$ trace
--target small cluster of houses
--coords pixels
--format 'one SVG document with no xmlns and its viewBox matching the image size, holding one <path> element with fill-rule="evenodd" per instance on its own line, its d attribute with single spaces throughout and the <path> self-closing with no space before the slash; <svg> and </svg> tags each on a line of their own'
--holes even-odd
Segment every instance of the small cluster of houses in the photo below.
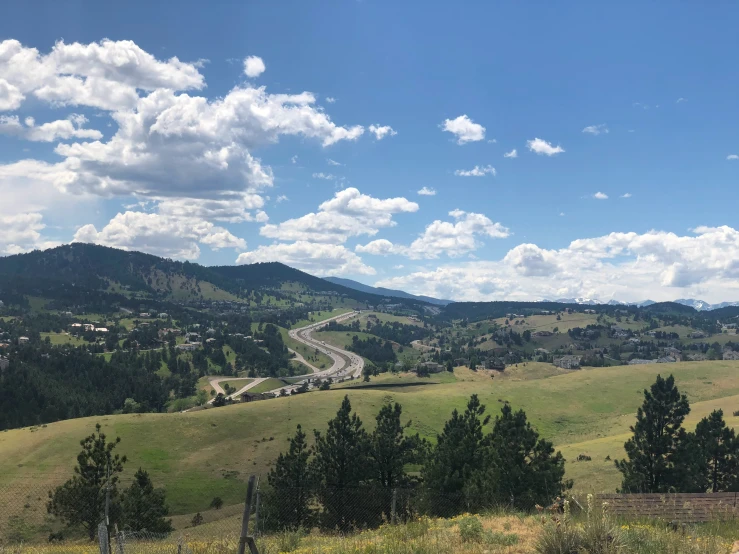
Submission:
<svg viewBox="0 0 739 554">
<path fill-rule="evenodd" d="M 74 331 L 92 332 L 101 333 L 107 333 L 110 331 L 105 327 L 97 327 L 93 324 L 87 323 L 71 323 L 70 328 Z"/>
</svg>

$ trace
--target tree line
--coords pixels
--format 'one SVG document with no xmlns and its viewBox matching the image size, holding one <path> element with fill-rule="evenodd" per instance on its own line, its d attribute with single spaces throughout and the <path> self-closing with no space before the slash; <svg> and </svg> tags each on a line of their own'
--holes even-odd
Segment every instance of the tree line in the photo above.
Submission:
<svg viewBox="0 0 739 554">
<path fill-rule="evenodd" d="M 353 413 L 349 399 L 345 397 L 335 417 L 329 421 L 325 432 L 314 430 L 314 444 L 310 445 L 306 434 L 300 426 L 289 442 L 289 450 L 280 454 L 268 476 L 269 489 L 265 493 L 263 519 L 267 525 L 276 528 L 320 527 L 345 531 L 352 528 L 376 525 L 389 516 L 394 505 L 399 518 L 420 512 L 443 516 L 502 505 L 528 509 L 538 503 L 547 504 L 570 487 L 571 483 L 564 480 L 564 458 L 532 428 L 522 410 L 516 412 L 506 403 L 487 433 L 484 428 L 492 421 L 477 396 L 473 395 L 462 413 L 455 409 L 434 445 L 407 432 L 411 422 L 402 423 L 402 406 L 397 403 L 384 405 L 377 414 L 375 430 L 368 433 L 357 413 Z M 420 467 L 420 471 L 411 474 L 408 467 Z"/>
</svg>

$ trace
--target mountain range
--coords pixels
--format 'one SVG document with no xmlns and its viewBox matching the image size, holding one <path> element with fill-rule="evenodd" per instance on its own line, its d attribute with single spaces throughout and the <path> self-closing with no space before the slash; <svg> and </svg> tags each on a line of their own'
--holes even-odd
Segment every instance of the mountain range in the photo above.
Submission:
<svg viewBox="0 0 739 554">
<path fill-rule="evenodd" d="M 422 295 L 415 295 L 399 290 L 389 289 L 381 287 L 373 287 L 350 279 L 335 277 L 326 277 L 325 280 L 335 284 L 350 288 L 356 290 L 372 294 L 391 297 L 418 300 L 441 306 L 445 306 L 453 302 L 452 300 L 444 300 Z"/>
<path fill-rule="evenodd" d="M 449 310 L 450 305 L 463 306 L 497 305 L 501 310 L 514 309 L 516 305 L 555 303 L 562 305 L 619 305 L 643 308 L 657 304 L 656 308 L 671 306 L 672 311 L 681 306 L 700 312 L 739 307 L 739 302 L 709 303 L 699 299 L 679 299 L 671 303 L 657 303 L 651 300 L 630 303 L 613 300 L 605 302 L 592 298 L 562 298 L 537 302 L 461 302 L 408 293 L 404 291 L 370 286 L 348 279 L 334 277 L 320 278 L 277 262 L 235 266 L 206 267 L 195 263 L 174 261 L 147 254 L 82 243 L 74 243 L 43 251 L 0 257 L 0 293 L 18 295 L 72 299 L 84 291 L 87 296 L 144 294 L 152 298 L 171 301 L 212 300 L 235 300 L 259 289 L 280 289 L 284 283 L 297 283 L 305 289 L 319 294 L 324 293 L 343 295 L 371 305 L 388 303 L 388 297 L 409 305 L 421 303 L 435 305 L 452 315 L 458 310 Z"/>
<path fill-rule="evenodd" d="M 559 303 L 589 305 L 605 305 L 615 306 L 619 305 L 628 306 L 646 307 L 657 303 L 652 300 L 646 300 L 638 302 L 622 302 L 614 299 L 604 302 L 596 299 L 582 298 L 560 298 L 553 301 Z M 697 311 L 708 311 L 728 307 L 739 306 L 739 302 L 731 302 L 709 303 L 703 300 L 695 299 L 678 299 L 671 302 L 694 308 Z M 543 300 L 543 302 L 551 302 L 551 300 Z"/>
</svg>

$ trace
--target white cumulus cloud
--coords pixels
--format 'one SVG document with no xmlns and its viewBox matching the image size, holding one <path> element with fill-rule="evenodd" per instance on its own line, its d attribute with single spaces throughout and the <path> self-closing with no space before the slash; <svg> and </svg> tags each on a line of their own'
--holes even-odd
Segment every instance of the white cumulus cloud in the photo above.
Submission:
<svg viewBox="0 0 739 554">
<path fill-rule="evenodd" d="M 539 138 L 535 138 L 535 139 L 527 141 L 527 147 L 532 151 L 540 155 L 545 155 L 550 156 L 561 153 L 565 152 L 564 148 L 559 145 L 555 147 L 550 143 L 544 140 Z"/>
<path fill-rule="evenodd" d="M 693 230 L 692 235 L 682 236 L 662 231 L 651 231 L 647 233 L 615 233 L 593 238 L 579 239 L 562 249 L 543 249 L 534 244 L 522 244 L 513 248 L 501 259 L 450 264 L 378 281 L 376 286 L 405 290 L 412 293 L 462 300 L 536 300 L 569 297 L 586 297 L 606 300 L 638 301 L 647 298 L 665 302 L 677 298 L 702 298 L 710 302 L 739 298 L 739 231 L 727 226 L 717 227 L 699 227 Z"/>
<path fill-rule="evenodd" d="M 90 223 L 78 229 L 74 236 L 74 242 L 94 243 L 126 250 L 142 251 L 164 257 L 193 260 L 198 258 L 200 254 L 199 244 L 205 244 L 216 250 L 223 248 L 246 249 L 246 241 L 235 236 L 225 229 L 197 217 L 179 217 L 150 213 L 128 211 L 118 214 L 99 231 Z"/>
<path fill-rule="evenodd" d="M 457 209 L 448 213 L 456 221 L 450 222 L 436 220 L 427 226 L 422 234 L 408 246 L 398 245 L 386 239 L 377 239 L 365 245 L 356 245 L 356 252 L 378 255 L 386 255 L 393 254 L 406 256 L 412 259 L 435 259 L 444 254 L 450 257 L 458 257 L 469 253 L 481 247 L 482 243 L 478 237 L 503 238 L 510 236 L 509 229 L 498 223 L 493 222 L 483 214 L 470 213 Z"/>
<path fill-rule="evenodd" d="M 504 157 L 507 158 L 518 158 L 517 149 L 513 148 L 511 151 L 504 153 Z"/>
<path fill-rule="evenodd" d="M 266 69 L 265 64 L 261 57 L 255 56 L 249 56 L 244 59 L 244 74 L 248 77 L 253 78 L 257 77 L 263 73 Z"/>
<path fill-rule="evenodd" d="M 457 176 L 470 177 L 481 177 L 486 175 L 490 175 L 495 176 L 496 172 L 495 168 L 490 165 L 484 166 L 477 166 L 470 170 L 455 170 L 454 174 Z"/>
<path fill-rule="evenodd" d="M 599 191 L 595 193 L 594 192 L 593 197 L 594 199 L 603 200 L 605 200 L 609 198 L 608 195 L 602 192 Z"/>
<path fill-rule="evenodd" d="M 482 125 L 475 123 L 466 115 L 461 115 L 454 119 L 447 119 L 440 125 L 443 131 L 452 133 L 456 136 L 458 145 L 462 145 L 471 142 L 484 140 L 486 129 Z"/>
<path fill-rule="evenodd" d="M 381 140 L 387 136 L 393 136 L 398 134 L 392 127 L 388 126 L 373 125 L 369 125 L 369 131 L 374 134 L 377 140 Z"/>
<path fill-rule="evenodd" d="M 729 154 L 726 159 L 729 160 L 739 160 L 739 155 L 735 154 Z"/>
<path fill-rule="evenodd" d="M 67 140 L 72 138 L 93 139 L 99 139 L 103 137 L 100 131 L 92 129 L 86 129 L 82 127 L 88 120 L 84 115 L 72 114 L 66 119 L 53 121 L 36 126 L 34 118 L 28 116 L 22 124 L 17 116 L 0 116 L 0 133 L 31 141 L 51 142 L 59 140 Z"/>
<path fill-rule="evenodd" d="M 436 195 L 436 191 L 435 189 L 424 186 L 419 190 L 417 192 L 418 195 L 427 196 L 432 196 Z"/>
<path fill-rule="evenodd" d="M 333 198 L 320 204 L 317 212 L 309 213 L 301 217 L 284 221 L 278 224 L 269 224 L 262 227 L 259 234 L 268 238 L 289 241 L 317 242 L 341 244 L 353 236 L 366 235 L 375 235 L 380 229 L 397 225 L 393 218 L 393 214 L 417 212 L 419 205 L 402 197 L 380 199 L 361 193 L 357 188 L 348 188 L 336 193 Z"/>
<path fill-rule="evenodd" d="M 590 134 L 594 135 L 605 134 L 609 133 L 609 130 L 606 124 L 600 124 L 587 126 L 582 130 L 583 133 Z"/>
<path fill-rule="evenodd" d="M 318 276 L 351 275 L 371 275 L 376 273 L 373 268 L 363 263 L 360 257 L 346 248 L 342 245 L 298 241 L 290 244 L 283 244 L 263 245 L 252 251 L 241 253 L 236 260 L 236 264 L 248 264 L 262 262 L 280 262 Z"/>
</svg>

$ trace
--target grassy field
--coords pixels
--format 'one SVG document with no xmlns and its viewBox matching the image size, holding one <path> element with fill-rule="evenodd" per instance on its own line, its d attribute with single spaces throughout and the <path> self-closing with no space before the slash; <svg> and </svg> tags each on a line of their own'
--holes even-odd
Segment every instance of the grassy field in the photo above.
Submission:
<svg viewBox="0 0 739 554">
<path fill-rule="evenodd" d="M 331 366 L 332 362 L 331 358 L 325 354 L 298 341 L 290 337 L 287 329 L 280 327 L 280 332 L 286 346 L 302 355 L 307 361 L 320 369 L 325 369 Z M 306 368 L 303 364 L 299 364 L 304 371 Z"/>
<path fill-rule="evenodd" d="M 250 389 L 249 388 L 249 392 L 255 393 L 259 393 L 266 392 L 279 388 L 285 385 L 285 384 L 282 380 L 274 378 L 270 378 Z"/>
<path fill-rule="evenodd" d="M 722 407 L 730 425 L 739 425 L 739 419 L 730 415 L 739 409 L 739 361 L 715 361 L 597 368 L 566 372 L 547 364 L 529 363 L 509 368 L 502 374 L 456 368 L 454 375 L 445 372 L 423 379 L 409 375 L 384 375 L 363 383 L 285 398 L 186 413 L 101 416 L 59 422 L 43 427 L 16 429 L 0 433 L 0 502 L 0 513 L 10 514 L 31 489 L 45 497 L 45 490 L 69 478 L 81 440 L 99 423 L 110 436 L 121 436 L 120 452 L 129 456 L 126 473 L 131 475 L 139 466 L 149 470 L 157 486 L 165 486 L 173 514 L 189 514 L 207 509 L 213 496 L 221 496 L 227 505 L 242 501 L 246 478 L 251 472 L 265 476 L 278 453 L 284 449 L 298 422 L 307 430 L 324 429 L 326 422 L 334 415 L 346 393 L 367 427 L 372 428 L 377 411 L 385 402 L 396 401 L 402 403 L 404 420 L 412 420 L 411 430 L 433 440 L 454 408 L 462 409 L 470 395 L 476 393 L 494 416 L 506 400 L 515 408 L 524 408 L 534 427 L 566 454 L 568 477 L 574 478 L 577 491 L 614 491 L 620 480 L 611 460 L 624 455 L 622 447 L 642 399 L 642 389 L 650 385 L 658 373 L 674 373 L 679 390 L 687 394 L 693 408 L 688 421 L 690 426 L 713 409 Z M 592 456 L 592 462 L 573 461 L 580 452 Z M 264 389 L 280 386 L 279 380 L 272 381 Z"/>
<path fill-rule="evenodd" d="M 336 316 L 353 311 L 353 309 L 342 307 L 343 308 L 338 308 L 328 311 L 314 312 L 310 313 L 310 320 L 303 320 L 299 321 L 292 326 L 293 329 L 303 327 L 312 323 L 321 322 Z"/>
<path fill-rule="evenodd" d="M 78 337 L 73 336 L 67 333 L 44 333 L 40 333 L 41 340 L 45 340 L 46 337 L 48 337 L 52 345 L 59 345 L 70 344 L 76 346 L 83 345 L 87 343 L 82 339 Z"/>
</svg>

